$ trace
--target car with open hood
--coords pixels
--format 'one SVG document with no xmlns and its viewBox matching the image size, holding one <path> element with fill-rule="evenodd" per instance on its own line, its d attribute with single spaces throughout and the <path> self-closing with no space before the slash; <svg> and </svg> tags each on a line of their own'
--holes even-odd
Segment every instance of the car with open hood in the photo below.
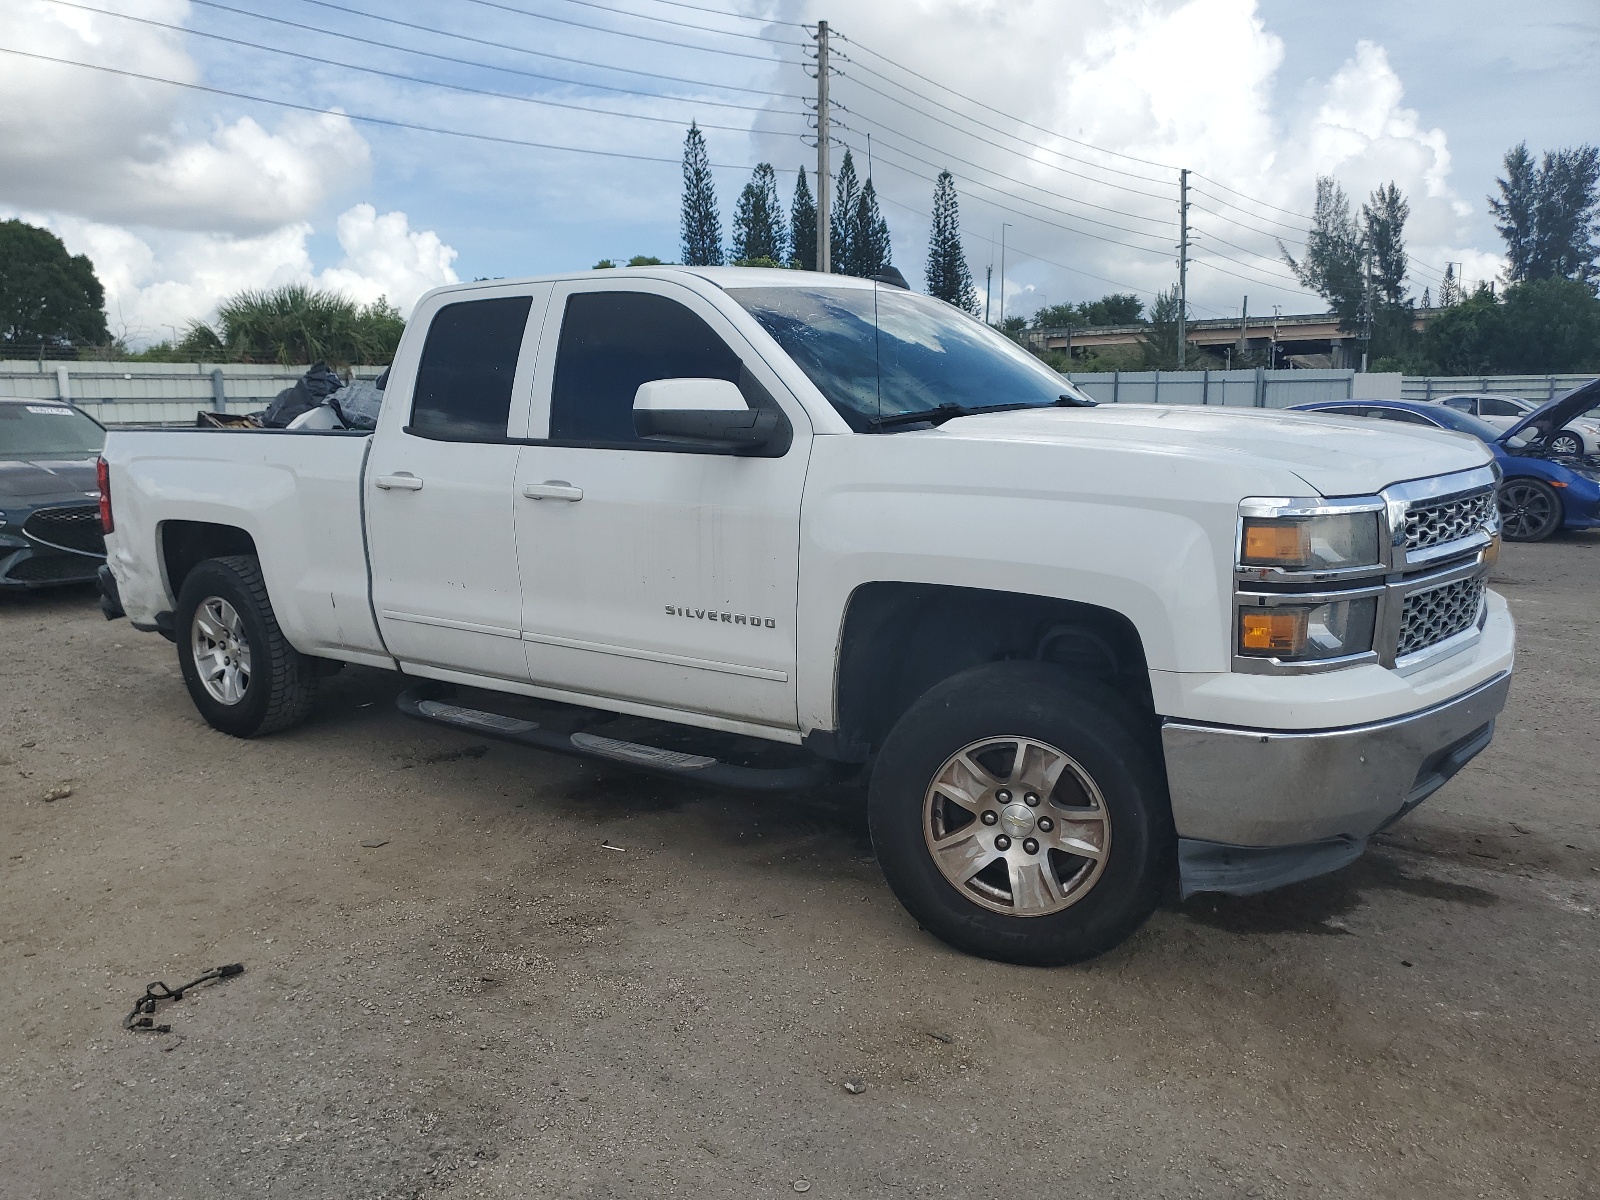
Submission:
<svg viewBox="0 0 1600 1200">
<path fill-rule="evenodd" d="M 1327 401 L 1295 406 L 1294 411 L 1317 412 L 1325 415 L 1367 418 L 1428 427 L 1474 437 L 1489 445 L 1502 476 L 1497 495 L 1505 539 L 1515 541 L 1543 541 L 1561 529 L 1578 530 L 1600 528 L 1600 456 L 1566 453 L 1573 424 L 1600 403 L 1600 380 L 1575 389 L 1525 414 L 1522 419 L 1502 430 L 1456 408 L 1432 402 L 1400 400 Z"/>
<path fill-rule="evenodd" d="M 1540 403 L 1520 396 L 1497 393 L 1463 393 L 1430 398 L 1427 402 L 1448 407 L 1458 412 L 1475 417 L 1501 432 L 1508 431 L 1541 408 Z M 1600 453 L 1600 420 L 1588 414 L 1571 418 L 1551 434 L 1550 451 L 1564 455 L 1580 455 L 1588 453 Z"/>
<path fill-rule="evenodd" d="M 93 581 L 105 559 L 95 464 L 105 441 L 105 428 L 81 410 L 61 402 L 0 397 L 0 589 L 27 589 Z"/>
</svg>

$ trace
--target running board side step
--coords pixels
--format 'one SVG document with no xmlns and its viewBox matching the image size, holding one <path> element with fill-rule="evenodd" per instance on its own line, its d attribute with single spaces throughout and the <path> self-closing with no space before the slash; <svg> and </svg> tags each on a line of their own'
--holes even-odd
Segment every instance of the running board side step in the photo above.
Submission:
<svg viewBox="0 0 1600 1200">
<path fill-rule="evenodd" d="M 395 704 L 406 716 L 462 731 L 576 757 L 612 761 L 668 777 L 690 779 L 718 787 L 742 790 L 785 791 L 819 787 L 839 781 L 849 768 L 820 759 L 803 765 L 777 768 L 757 768 L 725 763 L 703 755 L 663 749 L 579 731 L 570 734 L 543 727 L 536 722 L 461 706 L 429 696 L 427 688 L 402 692 Z"/>
</svg>

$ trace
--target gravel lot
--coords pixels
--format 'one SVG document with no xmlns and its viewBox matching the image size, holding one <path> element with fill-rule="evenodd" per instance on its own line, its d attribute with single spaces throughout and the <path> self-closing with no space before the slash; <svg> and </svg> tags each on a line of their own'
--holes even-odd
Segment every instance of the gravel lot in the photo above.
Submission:
<svg viewBox="0 0 1600 1200">
<path fill-rule="evenodd" d="M 5 1197 L 246 1196 L 971 1196 L 1040 1188 L 1104 1196 L 1596 1196 L 1600 1115 L 1600 819 L 1593 766 L 1600 721 L 1600 535 L 1506 548 L 1497 582 L 1520 618 L 1522 658 L 1510 705 L 1491 750 L 1344 873 L 1265 897 L 1170 904 L 1120 950 L 1084 967 L 1040 972 L 962 958 L 917 929 L 886 889 L 873 862 L 858 794 L 843 790 L 783 800 L 706 792 L 412 724 L 393 711 L 394 677 L 353 668 L 329 681 L 312 724 L 261 742 L 237 742 L 204 727 L 186 697 L 169 643 L 102 620 L 87 592 L 0 599 L 0 1184 Z M 248 969 L 163 1011 L 171 1034 L 134 1036 L 119 1022 L 149 980 L 178 984 L 231 960 Z"/>
</svg>

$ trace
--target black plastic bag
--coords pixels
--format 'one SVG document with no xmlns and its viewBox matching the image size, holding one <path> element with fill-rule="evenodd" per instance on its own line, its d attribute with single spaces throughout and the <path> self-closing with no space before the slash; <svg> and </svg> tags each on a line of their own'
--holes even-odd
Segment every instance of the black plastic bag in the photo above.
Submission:
<svg viewBox="0 0 1600 1200">
<path fill-rule="evenodd" d="M 368 380 L 355 380 L 329 398 L 326 403 L 332 408 L 347 428 L 369 430 L 375 428 L 384 397 L 383 390 Z"/>
<path fill-rule="evenodd" d="M 339 378 L 325 362 L 317 362 L 294 385 L 279 392 L 265 412 L 261 422 L 265 428 L 285 428 L 298 416 L 320 405 L 343 385 Z"/>
</svg>

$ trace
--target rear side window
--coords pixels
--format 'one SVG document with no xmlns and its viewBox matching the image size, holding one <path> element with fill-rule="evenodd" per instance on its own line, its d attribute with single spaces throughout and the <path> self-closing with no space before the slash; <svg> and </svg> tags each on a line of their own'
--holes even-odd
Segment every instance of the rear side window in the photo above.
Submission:
<svg viewBox="0 0 1600 1200">
<path fill-rule="evenodd" d="M 1475 401 L 1469 397 L 1454 397 L 1445 400 L 1443 403 L 1447 406 L 1458 411 L 1471 414 Z"/>
<path fill-rule="evenodd" d="M 633 423 L 633 402 L 638 386 L 649 381 L 680 378 L 714 378 L 740 383 L 741 360 L 701 318 L 679 303 L 650 293 L 609 292 L 575 293 L 567 301 L 558 348 L 553 385 L 549 434 L 550 440 L 620 445 L 639 442 Z"/>
<path fill-rule="evenodd" d="M 1436 427 L 1434 423 L 1422 415 L 1407 410 L 1393 409 L 1374 409 L 1371 414 L 1385 420 Z"/>
<path fill-rule="evenodd" d="M 410 431 L 421 436 L 452 441 L 499 441 L 506 438 L 513 382 L 532 297 L 522 296 L 468 301 L 446 305 L 436 313 L 427 333 L 414 392 Z"/>
<path fill-rule="evenodd" d="M 1479 401 L 1479 415 L 1497 417 L 1519 417 L 1523 415 L 1523 411 L 1516 405 L 1506 400 L 1493 398 L 1485 398 Z"/>
</svg>

